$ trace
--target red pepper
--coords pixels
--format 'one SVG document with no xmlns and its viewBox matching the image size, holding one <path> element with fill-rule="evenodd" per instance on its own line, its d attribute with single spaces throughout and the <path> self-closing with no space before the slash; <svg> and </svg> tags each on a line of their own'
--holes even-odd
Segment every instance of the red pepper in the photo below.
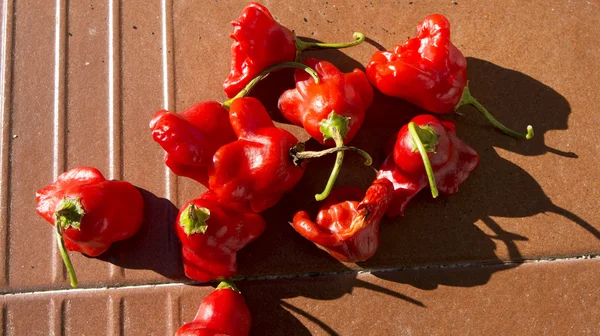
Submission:
<svg viewBox="0 0 600 336">
<path fill-rule="evenodd" d="M 290 155 L 290 150 L 298 144 L 298 139 L 286 130 L 276 127 L 262 104 L 256 98 L 240 98 L 233 101 L 230 108 L 230 121 L 239 140 L 223 146 L 215 153 L 213 163 L 209 169 L 209 187 L 221 200 L 239 202 L 249 201 L 253 211 L 260 212 L 276 204 L 283 195 L 291 190 L 303 175 L 303 168 L 294 164 Z"/>
<path fill-rule="evenodd" d="M 221 202 L 212 191 L 207 191 L 198 198 L 191 201 L 184 205 L 178 215 L 175 225 L 178 236 L 182 243 L 182 257 L 186 276 L 191 279 L 204 282 L 215 279 L 223 279 L 233 276 L 237 271 L 236 252 L 261 235 L 266 225 L 264 220 L 260 215 L 253 213 L 245 203 Z"/>
<path fill-rule="evenodd" d="M 176 336 L 248 336 L 251 326 L 251 315 L 243 297 L 239 291 L 231 281 L 222 281 L 214 291 L 203 300 L 193 321 L 183 325 L 177 331 Z"/>
<path fill-rule="evenodd" d="M 153 138 L 166 151 L 165 158 L 165 164 L 177 175 L 191 178 L 207 186 L 208 182 L 207 169 L 216 150 L 226 144 L 237 140 L 229 122 L 228 111 L 222 104 L 215 101 L 199 102 L 181 113 L 174 113 L 163 110 L 157 111 L 150 123 Z"/>
<path fill-rule="evenodd" d="M 318 80 L 316 73 L 306 66 L 298 63 L 281 63 L 267 69 L 254 78 L 237 96 L 223 103 L 212 101 L 201 102 L 194 105 L 182 113 L 173 113 L 162 109 L 156 113 L 150 123 L 153 138 L 166 151 L 165 163 L 176 175 L 189 177 L 208 187 L 208 167 L 212 162 L 214 153 L 223 145 L 234 142 L 237 138 L 230 124 L 228 109 L 232 101 L 248 94 L 253 87 L 273 70 L 286 67 L 293 67 L 303 69 Z"/>
<path fill-rule="evenodd" d="M 352 140 L 362 125 L 366 110 L 371 104 L 373 100 L 373 90 L 364 73 L 357 69 L 350 73 L 344 74 L 329 62 L 310 58 L 303 63 L 316 71 L 321 83 L 317 83 L 303 71 L 295 71 L 296 88 L 283 93 L 279 100 L 279 108 L 285 117 L 294 124 L 302 126 L 315 139 L 321 143 L 341 147 Z M 326 198 L 331 190 L 339 172 L 344 156 L 344 150 L 337 153 L 338 158 L 324 192 L 315 196 L 318 201 Z M 372 160 L 368 154 L 361 152 L 366 157 L 368 166 Z"/>
<path fill-rule="evenodd" d="M 348 146 L 323 150 L 318 152 L 304 151 L 303 146 L 294 135 L 283 129 L 276 127 L 262 104 L 255 98 L 247 97 L 233 100 L 229 111 L 231 124 L 238 137 L 237 141 L 224 145 L 215 153 L 212 164 L 209 168 L 209 187 L 219 198 L 226 202 L 249 202 L 253 211 L 259 213 L 269 208 L 277 203 L 285 193 L 290 192 L 303 175 L 304 160 L 318 157 L 344 150 L 361 151 L 356 148 Z"/>
<path fill-rule="evenodd" d="M 77 279 L 70 260 L 65 248 L 70 251 L 77 251 L 92 257 L 98 256 L 107 250 L 113 242 L 131 237 L 140 229 L 143 218 L 143 200 L 139 191 L 131 184 L 123 181 L 107 180 L 97 169 L 90 167 L 78 167 L 61 174 L 55 182 L 36 192 L 37 211 L 42 217 L 55 226 L 57 240 L 60 252 L 69 274 L 72 286 L 77 287 Z"/>
<path fill-rule="evenodd" d="M 374 255 L 379 245 L 379 223 L 388 208 L 392 199 L 393 185 L 388 179 L 380 178 L 373 182 L 362 199 L 363 192 L 355 187 L 347 187 L 335 189 L 320 210 L 315 223 L 311 219 L 307 211 L 300 211 L 295 214 L 292 224 L 295 230 L 337 259 L 344 262 L 354 262 L 365 261 Z"/>
<path fill-rule="evenodd" d="M 527 129 L 527 134 L 522 134 L 508 128 L 495 119 L 476 99 L 472 97 L 468 88 L 466 69 L 467 65 L 465 57 L 450 41 L 450 23 L 445 17 L 439 14 L 427 16 L 417 27 L 417 36 L 410 39 L 402 45 L 398 45 L 391 51 L 376 51 L 367 66 L 367 75 L 372 84 L 385 94 L 404 99 L 428 111 L 439 114 L 450 113 L 465 105 L 473 105 L 496 127 L 505 133 L 511 136 L 529 139 L 533 137 L 533 128 L 529 125 Z"/>
<path fill-rule="evenodd" d="M 224 89 L 227 96 L 232 97 L 245 87 L 251 79 L 263 70 L 272 65 L 283 62 L 290 62 L 296 60 L 300 53 L 305 50 L 327 48 L 344 48 L 354 46 L 363 42 L 365 37 L 362 33 L 354 32 L 354 42 L 336 44 L 314 43 L 305 42 L 297 38 L 294 33 L 277 22 L 266 7 L 256 2 L 252 2 L 246 6 L 237 20 L 232 23 L 234 29 L 230 36 L 234 41 L 231 48 L 232 56 L 231 72 L 224 83 Z"/>
<path fill-rule="evenodd" d="M 393 199 L 388 211 L 388 216 L 401 215 L 412 198 L 429 183 L 433 197 L 438 197 L 438 191 L 444 194 L 452 194 L 457 192 L 459 186 L 479 164 L 479 156 L 475 151 L 456 136 L 456 129 L 454 123 L 447 121 L 441 121 L 430 115 L 419 115 L 401 129 L 398 135 L 393 151 L 382 165 L 378 173 L 378 178 L 386 178 L 394 184 Z"/>
</svg>

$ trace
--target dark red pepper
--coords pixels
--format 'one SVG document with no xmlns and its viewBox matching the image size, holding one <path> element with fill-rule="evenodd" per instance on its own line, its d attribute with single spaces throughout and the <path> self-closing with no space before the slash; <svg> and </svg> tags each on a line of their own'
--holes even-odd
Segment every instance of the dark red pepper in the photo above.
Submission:
<svg viewBox="0 0 600 336">
<path fill-rule="evenodd" d="M 175 224 L 177 233 L 182 245 L 182 257 L 186 276 L 191 279 L 204 282 L 216 279 L 223 279 L 235 275 L 237 271 L 236 252 L 242 248 L 262 234 L 266 225 L 264 219 L 258 214 L 253 213 L 246 203 L 238 203 L 224 202 L 218 199 L 212 191 L 207 191 L 197 198 L 184 205 L 179 213 Z"/>
<path fill-rule="evenodd" d="M 457 192 L 459 186 L 479 164 L 479 156 L 475 151 L 456 136 L 456 129 L 454 123 L 447 121 L 441 121 L 430 115 L 419 115 L 401 129 L 398 135 L 393 151 L 382 165 L 378 173 L 378 178 L 386 178 L 394 184 L 394 190 L 392 202 L 388 210 L 388 216 L 402 215 L 409 201 L 421 190 L 429 184 L 434 198 L 438 196 L 438 191 L 444 194 L 452 194 Z"/>
<path fill-rule="evenodd" d="M 222 281 L 214 291 L 203 300 L 193 321 L 183 325 L 177 331 L 176 336 L 248 336 L 251 326 L 251 314 L 242 295 L 231 281 Z"/>
<path fill-rule="evenodd" d="M 165 164 L 177 175 L 191 178 L 208 187 L 208 167 L 212 164 L 213 156 L 221 146 L 235 141 L 237 138 L 230 124 L 228 109 L 232 101 L 248 94 L 253 87 L 273 70 L 290 67 L 302 69 L 318 80 L 317 74 L 307 66 L 299 63 L 282 63 L 271 67 L 259 74 L 235 97 L 223 103 L 212 101 L 201 102 L 194 105 L 182 113 L 175 113 L 164 110 L 157 111 L 150 123 L 153 139 L 166 151 Z"/>
<path fill-rule="evenodd" d="M 346 187 L 335 189 L 320 210 L 315 222 L 311 220 L 308 212 L 300 211 L 295 214 L 292 224 L 295 230 L 337 259 L 344 262 L 354 262 L 365 261 L 374 255 L 379 245 L 379 223 L 388 208 L 392 199 L 393 185 L 388 179 L 380 178 L 373 182 L 364 195 L 362 191 L 355 187 Z"/>
<path fill-rule="evenodd" d="M 231 72 L 224 83 L 224 91 L 228 97 L 233 97 L 240 91 L 259 73 L 268 67 L 278 63 L 295 61 L 302 51 L 311 49 L 332 48 L 344 48 L 354 46 L 363 42 L 365 37 L 362 33 L 354 32 L 354 41 L 349 43 L 331 44 L 305 42 L 297 38 L 294 33 L 277 22 L 266 7 L 256 2 L 252 2 L 246 6 L 237 20 L 232 22 L 234 29 L 230 36 L 234 41 L 231 48 L 232 58 Z"/>
<path fill-rule="evenodd" d="M 315 139 L 321 143 L 341 147 L 352 140 L 362 125 L 365 115 L 365 111 L 371 104 L 373 100 L 373 90 L 362 70 L 356 69 L 350 73 L 344 74 L 332 64 L 326 61 L 310 58 L 303 62 L 319 74 L 320 83 L 315 83 L 314 79 L 302 71 L 295 71 L 296 88 L 284 92 L 279 100 L 278 106 L 285 117 L 294 124 L 301 126 Z M 334 168 L 324 192 L 315 196 L 320 201 L 327 197 L 333 186 L 343 161 L 344 151 L 339 151 Z M 367 160 L 367 166 L 372 161 L 368 154 L 361 152 Z"/>
<path fill-rule="evenodd" d="M 286 130 L 276 127 L 264 107 L 257 99 L 248 97 L 234 100 L 230 108 L 230 122 L 239 140 L 223 146 L 215 153 L 213 162 L 209 169 L 209 187 L 218 197 L 224 201 L 242 202 L 249 201 L 253 211 L 260 212 L 276 204 L 282 196 L 293 188 L 303 175 L 303 168 L 294 164 L 289 151 L 299 143 L 297 138 Z"/>
<path fill-rule="evenodd" d="M 292 190 L 303 175 L 304 160 L 318 157 L 344 150 L 361 151 L 356 148 L 348 146 L 332 148 L 316 152 L 304 151 L 303 145 L 296 137 L 286 130 L 276 127 L 261 102 L 255 98 L 248 97 L 234 99 L 230 107 L 230 121 L 238 140 L 221 147 L 214 155 L 212 164 L 209 168 L 209 187 L 217 196 L 225 202 L 249 202 L 253 212 L 261 212 L 276 204 L 284 194 Z"/>
<path fill-rule="evenodd" d="M 496 127 L 503 132 L 511 136 L 529 139 L 533 137 L 533 129 L 529 124 L 526 134 L 519 133 L 508 128 L 495 119 L 476 99 L 472 97 L 467 86 L 466 60 L 462 53 L 453 45 L 450 39 L 450 23 L 445 17 L 439 14 L 434 14 L 426 17 L 417 27 L 417 36 L 410 39 L 402 45 L 398 45 L 391 51 L 376 51 L 367 66 L 367 75 L 372 84 L 385 94 L 404 99 L 428 111 L 439 114 L 450 113 L 465 105 L 473 105 Z"/>
<path fill-rule="evenodd" d="M 107 180 L 97 169 L 90 167 L 78 167 L 61 174 L 55 182 L 36 192 L 37 211 L 42 217 L 55 226 L 57 240 L 60 252 L 69 274 L 72 286 L 77 287 L 77 279 L 66 249 L 70 251 L 77 251 L 92 257 L 98 256 L 107 250 L 110 246 L 114 242 L 132 237 L 140 228 L 143 220 L 143 200 L 139 191 L 132 185 L 126 181 Z"/>
<path fill-rule="evenodd" d="M 237 140 L 231 127 L 227 109 L 220 103 L 215 101 L 199 102 L 181 113 L 173 113 L 162 109 L 156 113 L 150 123 L 153 138 L 166 151 L 165 158 L 165 163 L 176 175 L 189 177 L 208 187 L 208 178 L 207 173 L 208 165 L 212 162 L 212 158 L 217 149 L 226 144 Z"/>
</svg>

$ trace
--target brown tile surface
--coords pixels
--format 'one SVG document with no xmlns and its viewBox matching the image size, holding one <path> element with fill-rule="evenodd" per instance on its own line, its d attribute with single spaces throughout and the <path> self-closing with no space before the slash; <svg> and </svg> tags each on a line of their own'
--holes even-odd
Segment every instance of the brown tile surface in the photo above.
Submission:
<svg viewBox="0 0 600 336">
<path fill-rule="evenodd" d="M 314 209 L 311 196 L 323 185 L 331 163 L 331 158 L 312 163 L 294 194 L 286 196 L 280 205 L 264 213 L 269 225 L 264 235 L 239 254 L 240 276 L 249 278 L 455 264 L 500 264 L 503 261 L 600 254 L 599 165 L 598 129 L 600 122 L 594 103 L 600 89 L 588 80 L 598 68 L 597 28 L 594 19 L 600 15 L 598 1 L 525 2 L 524 1 L 267 1 L 266 4 L 281 23 L 294 28 L 299 35 L 324 41 L 347 41 L 355 30 L 365 32 L 371 43 L 342 51 L 319 51 L 307 55 L 328 59 L 344 70 L 363 67 L 378 44 L 388 48 L 414 34 L 416 24 L 429 13 L 442 12 L 451 22 L 454 42 L 468 58 L 471 91 L 499 119 L 517 130 L 531 122 L 537 135 L 531 142 L 518 142 L 492 130 L 471 107 L 456 115 L 458 134 L 481 154 L 481 167 L 462 185 L 458 194 L 433 200 L 425 192 L 415 198 L 403 218 L 382 221 L 380 251 L 368 262 L 358 265 L 339 263 L 300 237 L 286 223 L 300 206 Z M 204 190 L 191 180 L 174 177 L 162 164 L 163 151 L 151 140 L 148 123 L 156 109 L 167 108 L 179 111 L 200 100 L 224 100 L 221 85 L 229 69 L 230 21 L 238 16 L 246 1 L 2 1 L 0 117 L 0 293 L 39 292 L 69 288 L 50 226 L 35 214 L 34 192 L 65 170 L 78 165 L 96 165 L 107 177 L 125 179 L 141 188 L 146 204 L 145 223 L 139 234 L 127 242 L 118 243 L 98 259 L 71 254 L 82 287 L 132 286 L 183 281 L 178 245 L 171 226 L 178 207 Z M 401 313 L 402 321 L 357 311 L 354 294 L 376 306 L 393 305 L 384 293 L 380 303 L 358 286 L 351 296 L 305 299 L 300 289 L 286 292 L 285 304 L 273 313 L 288 322 L 289 310 L 299 318 L 289 323 L 300 330 L 302 324 L 316 334 L 325 332 L 292 306 L 323 319 L 342 334 L 363 334 L 369 321 L 395 335 L 393 325 L 437 325 L 439 316 L 451 316 L 456 330 L 464 330 L 469 312 L 495 321 L 474 330 L 543 331 L 536 323 L 569 333 L 568 327 L 596 326 L 586 313 L 598 312 L 598 298 L 576 300 L 550 291 L 550 296 L 572 305 L 544 305 L 542 282 L 582 295 L 586 285 L 571 277 L 571 266 L 580 270 L 591 283 L 598 261 L 528 265 L 486 277 L 476 272 L 489 268 L 459 269 L 464 278 L 446 280 L 464 284 L 464 279 L 485 279 L 445 290 L 423 291 L 410 287 L 406 295 L 420 294 L 417 300 L 436 310 L 393 304 Z M 208 289 L 177 285 L 160 289 L 133 288 L 131 296 L 100 291 L 6 296 L 2 317 L 5 333 L 127 334 L 133 326 L 141 333 L 172 333 L 178 324 L 193 315 L 198 301 Z M 378 94 L 354 145 L 367 149 L 378 164 L 383 160 L 380 146 L 398 127 L 420 111 L 409 104 Z M 272 76 L 253 93 L 264 100 L 274 119 L 305 141 L 307 136 L 299 128 L 287 124 L 275 107 L 277 92 L 290 85 L 289 71 Z M 373 177 L 358 158 L 348 155 L 338 183 L 366 187 Z M 255 311 L 263 291 L 285 292 L 286 286 L 306 287 L 313 280 L 247 281 Z M 145 322 L 129 312 L 146 310 L 153 302 L 169 302 L 162 318 Z M 316 282 L 336 294 L 336 286 L 356 282 L 353 276 L 331 276 Z M 97 327 L 79 313 L 89 304 L 101 320 L 109 315 L 110 323 Z M 357 330 L 325 315 L 324 310 L 354 316 Z M 526 293 L 491 284 L 496 277 L 537 294 L 527 302 Z M 366 276 L 368 282 L 394 291 L 408 280 L 396 282 Z M 540 278 L 526 285 L 523 277 L 528 268 Z M 439 271 L 408 271 L 417 280 Z M 539 320 L 518 320 L 516 307 Z M 434 280 L 414 281 L 438 288 Z M 274 321 L 258 317 L 258 327 Z M 48 320 L 27 318 L 41 312 Z M 485 306 L 499 316 L 477 310 Z M 502 317 L 515 322 L 501 326 Z"/>
<path fill-rule="evenodd" d="M 239 285 L 253 314 L 252 335 L 524 335 L 573 335 L 596 334 L 600 328 L 600 292 L 597 287 L 599 259 L 578 260 L 492 266 L 424 269 L 365 274 L 351 274 L 305 278 L 239 282 Z M 55 330 L 65 335 L 172 335 L 180 324 L 192 320 L 201 300 L 211 291 L 212 287 L 197 287 L 174 284 L 154 287 L 135 287 L 98 290 L 90 289 L 27 294 L 6 295 L 1 299 L 4 309 L 5 335 L 46 335 Z M 29 316 L 44 317 L 34 319 Z"/>
</svg>

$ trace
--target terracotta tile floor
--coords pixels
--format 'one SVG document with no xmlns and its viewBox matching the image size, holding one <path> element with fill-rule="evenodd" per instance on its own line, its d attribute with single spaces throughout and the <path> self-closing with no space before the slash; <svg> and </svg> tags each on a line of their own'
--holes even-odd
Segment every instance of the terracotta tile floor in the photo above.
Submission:
<svg viewBox="0 0 600 336">
<path fill-rule="evenodd" d="M 301 36 L 326 41 L 350 41 L 353 31 L 363 31 L 371 41 L 351 49 L 306 53 L 332 62 L 345 71 L 364 66 L 378 45 L 390 48 L 414 35 L 416 24 L 429 13 L 441 12 L 452 22 L 452 40 L 467 57 L 471 92 L 500 120 L 518 130 L 532 123 L 537 134 L 532 141 L 516 141 L 493 130 L 473 108 L 463 107 L 456 119 L 458 135 L 480 153 L 482 163 L 454 196 L 433 199 L 424 191 L 412 201 L 404 217 L 381 222 L 381 248 L 367 263 L 341 264 L 295 233 L 286 222 L 299 207 L 315 208 L 311 197 L 324 183 L 333 159 L 312 162 L 296 191 L 266 213 L 268 231 L 239 254 L 239 284 L 252 311 L 254 335 L 489 335 L 561 335 L 600 334 L 600 270 L 599 153 L 600 117 L 596 104 L 600 91 L 594 80 L 600 55 L 595 18 L 600 16 L 599 1 L 524 2 L 440 1 L 266 1 L 277 19 Z M 174 0 L 148 1 L 2 1 L 0 203 L 0 275 L 3 335 L 172 335 L 180 324 L 191 319 L 202 299 L 213 287 L 187 283 L 181 268 L 178 241 L 170 227 L 178 207 L 204 190 L 196 182 L 172 175 L 163 165 L 163 150 L 152 141 L 147 124 L 155 111 L 163 108 L 180 111 L 200 100 L 225 100 L 221 85 L 229 70 L 230 24 L 245 5 L 245 1 Z M 50 226 L 35 214 L 34 192 L 65 170 L 80 165 L 96 166 L 109 178 L 125 179 L 141 188 L 146 204 L 146 221 L 139 235 L 116 245 L 98 259 L 71 254 L 80 280 L 80 289 L 70 290 Z M 378 94 L 353 145 L 371 152 L 377 166 L 385 159 L 380 145 L 420 110 L 410 104 Z M 283 71 L 272 76 L 255 91 L 281 126 L 307 141 L 304 131 L 287 123 L 276 109 L 277 92 L 290 85 L 290 72 Z M 368 186 L 374 176 L 358 158 L 348 154 L 338 185 Z"/>
</svg>

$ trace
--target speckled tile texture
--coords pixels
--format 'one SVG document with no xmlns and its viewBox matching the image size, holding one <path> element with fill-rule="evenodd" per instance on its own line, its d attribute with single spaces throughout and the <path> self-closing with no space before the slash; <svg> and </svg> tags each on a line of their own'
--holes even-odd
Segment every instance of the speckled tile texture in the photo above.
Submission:
<svg viewBox="0 0 600 336">
<path fill-rule="evenodd" d="M 516 141 L 492 129 L 474 108 L 466 107 L 446 118 L 456 121 L 458 135 L 481 155 L 481 164 L 455 195 L 433 199 L 424 191 L 411 202 L 403 217 L 382 220 L 380 249 L 372 259 L 360 264 L 341 264 L 294 232 L 287 222 L 299 208 L 315 209 L 312 195 L 324 185 L 333 157 L 311 162 L 301 183 L 279 205 L 263 213 L 269 226 L 264 234 L 238 254 L 240 285 L 253 314 L 253 335 L 575 335 L 600 333 L 600 211 L 599 155 L 600 113 L 595 105 L 600 89 L 592 79 L 598 70 L 600 1 L 263 1 L 278 20 L 304 38 L 336 42 L 350 40 L 354 31 L 364 32 L 369 41 L 351 49 L 307 52 L 304 57 L 324 58 L 345 71 L 363 68 L 375 50 L 394 46 L 415 35 L 416 25 L 429 13 L 443 13 L 452 23 L 452 40 L 467 58 L 471 93 L 507 126 L 520 130 L 532 123 L 537 135 L 530 141 Z M 152 140 L 147 123 L 157 109 L 180 111 L 201 100 L 226 100 L 221 86 L 230 68 L 231 21 L 238 17 L 246 2 L 217 0 L 103 1 L 1 1 L 0 182 L 0 278 L 2 335 L 169 335 L 193 317 L 202 298 L 212 290 L 212 284 L 192 284 L 184 276 L 179 255 L 179 242 L 171 227 L 179 207 L 205 190 L 195 181 L 174 176 L 163 164 L 164 151 Z M 97 166 L 108 178 L 128 180 L 139 188 L 146 203 L 144 226 L 134 238 L 116 244 L 98 259 L 71 253 L 81 287 L 71 291 L 50 225 L 35 213 L 35 191 L 53 181 L 61 172 L 79 165 Z M 371 152 L 376 167 L 384 160 L 382 144 L 421 109 L 377 92 L 362 127 L 352 144 Z M 304 141 L 308 134 L 285 120 L 275 106 L 279 94 L 293 85 L 290 71 L 281 71 L 260 84 L 252 94 L 262 99 L 274 120 Z M 357 157 L 348 154 L 337 184 L 367 187 L 375 176 Z"/>
</svg>

